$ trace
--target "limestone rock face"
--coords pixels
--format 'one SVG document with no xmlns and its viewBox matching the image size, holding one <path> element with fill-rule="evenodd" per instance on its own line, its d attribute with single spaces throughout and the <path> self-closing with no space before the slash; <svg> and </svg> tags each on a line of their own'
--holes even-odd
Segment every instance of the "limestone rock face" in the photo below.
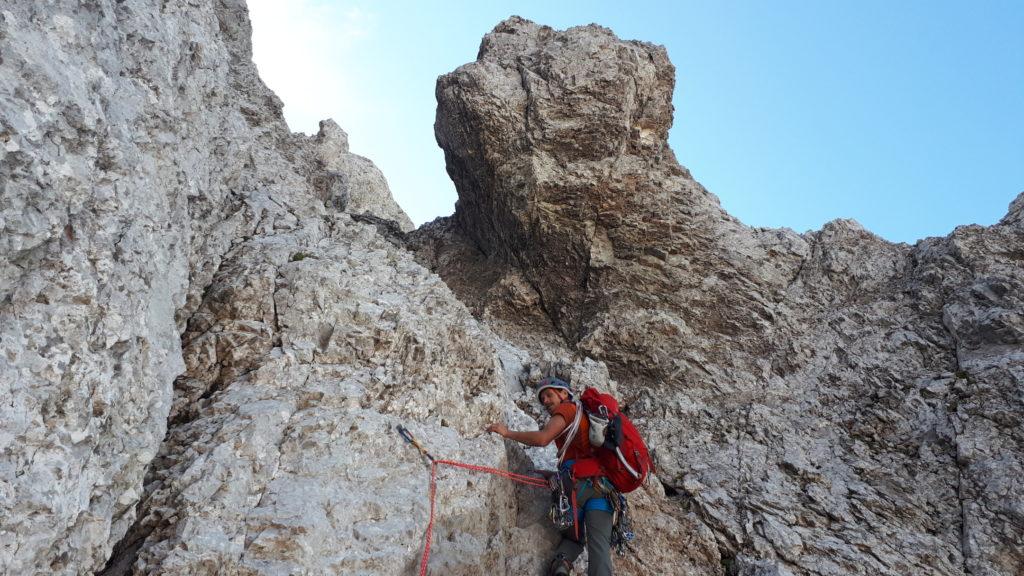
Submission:
<svg viewBox="0 0 1024 576">
<path fill-rule="evenodd" d="M 496 332 L 539 344 L 556 332 L 570 352 L 606 363 L 634 419 L 649 436 L 667 492 L 714 534 L 723 563 L 731 574 L 1016 574 L 1024 563 L 1024 531 L 1019 508 L 1024 450 L 1021 422 L 1024 415 L 1024 228 L 1020 217 L 1023 195 L 998 225 L 960 227 L 948 237 L 926 239 L 913 246 L 886 242 L 849 220 L 837 220 L 810 234 L 746 227 L 721 210 L 717 201 L 679 165 L 667 144 L 674 71 L 662 47 L 620 40 L 598 25 L 559 31 L 511 17 L 484 38 L 478 59 L 438 79 L 436 135 L 460 195 L 455 216 L 415 232 L 412 246 Z M 640 559 L 664 552 L 661 541 L 638 542 Z M 479 250 L 473 258 L 459 257 L 469 245 Z M 702 574 L 722 569 L 705 563 Z"/>
<path fill-rule="evenodd" d="M 264 486 L 276 464 L 261 460 L 283 442 L 284 418 L 299 410 L 311 393 L 302 383 L 351 390 L 341 376 L 313 378 L 304 372 L 315 351 L 344 373 L 346 359 L 369 354 L 384 342 L 410 356 L 405 378 L 363 371 L 363 382 L 407 386 L 409 395 L 396 397 L 395 414 L 426 414 L 463 396 L 462 387 L 441 393 L 419 382 L 413 388 L 411 374 L 428 366 L 414 335 L 398 335 L 399 314 L 383 301 L 346 300 L 339 334 L 360 333 L 334 346 L 327 323 L 315 325 L 315 340 L 291 340 L 279 323 L 288 295 L 312 298 L 297 279 L 282 288 L 290 268 L 317 268 L 303 256 L 363 237 L 363 267 L 403 276 L 396 289 L 422 280 L 421 306 L 460 307 L 408 260 L 368 246 L 382 241 L 369 229 L 338 213 L 325 192 L 333 180 L 354 181 L 360 198 L 375 171 L 367 161 L 325 168 L 324 146 L 287 132 L 279 101 L 260 81 L 251 62 L 249 25 L 244 3 L 227 0 L 190 5 L 132 0 L 114 2 L 14 3 L 0 10 L 0 229 L 0 547 L 0 572 L 7 574 L 86 574 L 104 568 L 117 541 L 142 517 L 133 534 L 143 533 L 156 513 L 138 501 L 161 502 L 161 527 L 192 513 L 181 495 L 163 487 L 170 463 L 151 467 L 156 484 L 145 490 L 142 479 L 159 451 L 161 462 L 191 461 L 190 472 L 209 482 L 227 465 L 200 450 L 217 445 L 203 435 L 245 427 L 201 429 L 201 423 L 224 421 L 231 408 L 210 408 L 240 380 L 288 384 L 263 390 L 263 408 L 246 403 L 239 419 L 253 424 L 250 437 L 234 437 L 261 465 L 250 483 L 228 481 L 231 497 Z M 489 406 L 488 392 L 478 390 L 494 375 L 494 356 L 472 326 L 435 345 L 451 346 L 463 371 L 458 373 L 465 397 Z M 181 542 L 203 551 L 185 529 L 153 551 L 147 541 L 138 571 L 155 571 Z M 258 505 L 250 494 L 234 502 L 241 518 Z M 312 301 L 304 300 L 287 309 L 294 323 L 314 321 L 298 317 Z M 184 572 L 199 572 L 189 558 L 172 564 Z M 224 522 L 225 540 L 235 539 L 238 525 Z M 467 409 L 475 424 L 489 412 Z M 194 537 L 216 547 L 209 531 Z M 417 530 L 416 517 L 400 530 Z M 449 423 L 468 429 L 459 415 Z M 412 552 L 394 561 L 412 561 Z M 342 550 L 335 539 L 324 544 Z"/>
<path fill-rule="evenodd" d="M 232 212 L 255 176 L 245 169 L 249 152 L 263 136 L 262 124 L 280 130 L 280 103 L 259 83 L 246 51 L 231 39 L 249 34 L 242 7 L 225 3 L 220 10 L 191 11 L 176 4 L 126 2 L 7 3 L 0 13 L 0 140 L 0 215 L 0 427 L 0 571 L 12 574 L 85 572 L 103 565 L 113 545 L 133 521 L 143 473 L 162 442 L 172 399 L 171 382 L 183 368 L 179 335 L 180 322 L 197 302 L 233 232 Z M 244 94 L 232 84 L 249 84 Z"/>
<path fill-rule="evenodd" d="M 505 376 L 489 338 L 440 281 L 367 226 L 352 223 L 347 217 L 310 218 L 281 220 L 270 234 L 258 233 L 231 250 L 185 334 L 186 373 L 178 382 L 187 401 L 172 423 L 169 434 L 147 482 L 146 514 L 133 538 L 136 571 L 171 574 L 266 573 L 401 573 L 416 561 L 425 520 L 425 465 L 394 431 L 395 424 L 435 419 L 437 426 L 412 426 L 446 455 L 491 466 L 503 465 L 504 453 L 491 442 L 474 440 L 489 419 L 501 418 Z M 504 507 L 514 501 L 512 490 L 493 478 L 472 478 L 473 491 L 445 501 L 446 513 L 470 515 L 500 541 L 508 535 Z M 475 561 L 449 557 L 453 573 L 464 573 Z M 461 528 L 440 525 L 438 537 L 462 537 Z M 485 498 L 498 502 L 492 511 Z"/>
<path fill-rule="evenodd" d="M 846 220 L 809 234 L 748 228 L 733 219 L 676 162 L 666 143 L 674 73 L 662 48 L 620 39 L 595 25 L 559 32 L 513 17 L 485 38 L 478 61 L 440 79 L 437 133 L 461 196 L 457 213 L 414 232 L 373 163 L 349 153 L 345 131 L 329 120 L 313 138 L 288 133 L 279 101 L 261 82 L 251 61 L 249 24 L 243 1 L 99 0 L 10 3 L 0 10 L 0 416 L 0 574 L 415 574 L 430 513 L 428 462 L 394 432 L 405 424 L 440 458 L 521 472 L 553 466 L 553 451 L 501 442 L 481 430 L 495 419 L 526 430 L 544 421 L 532 385 L 551 374 L 621 395 L 657 455 L 658 478 L 630 496 L 638 538 L 632 554 L 615 561 L 618 574 L 1015 574 L 1024 563 L 1021 530 L 1024 297 L 1024 196 L 995 227 L 968 226 L 912 246 L 890 244 Z M 443 466 L 439 469 L 431 574 L 541 574 L 557 538 L 547 518 L 547 495 L 496 476 Z"/>
</svg>

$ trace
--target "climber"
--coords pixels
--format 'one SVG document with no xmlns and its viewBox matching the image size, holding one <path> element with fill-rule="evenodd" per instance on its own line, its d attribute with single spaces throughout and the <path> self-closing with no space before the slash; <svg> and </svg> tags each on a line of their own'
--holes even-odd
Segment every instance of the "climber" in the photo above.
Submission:
<svg viewBox="0 0 1024 576">
<path fill-rule="evenodd" d="M 602 476 L 572 479 L 571 471 L 574 461 L 593 457 L 593 449 L 588 439 L 589 421 L 579 413 L 583 411 L 574 401 L 568 383 L 556 378 L 546 378 L 539 383 L 538 398 L 550 414 L 548 422 L 538 431 L 510 431 L 504 423 L 490 424 L 485 430 L 526 445 L 545 446 L 555 441 L 559 456 L 559 479 L 570 485 L 569 491 L 574 493 L 574 513 L 567 524 L 573 526 L 565 531 L 551 563 L 549 575 L 562 576 L 570 574 L 573 561 L 581 554 L 585 543 L 588 553 L 588 576 L 610 576 L 612 572 L 610 551 L 613 526 L 613 512 L 611 496 L 614 490 L 609 481 Z"/>
</svg>

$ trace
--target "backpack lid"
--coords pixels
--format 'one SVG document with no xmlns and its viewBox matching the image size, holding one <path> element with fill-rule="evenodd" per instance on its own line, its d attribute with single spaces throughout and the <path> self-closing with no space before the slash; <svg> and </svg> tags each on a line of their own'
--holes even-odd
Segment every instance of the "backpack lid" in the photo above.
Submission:
<svg viewBox="0 0 1024 576">
<path fill-rule="evenodd" d="M 619 413 L 619 403 L 612 395 L 598 391 L 596 388 L 587 388 L 581 396 L 581 401 L 586 409 L 591 412 L 598 412 L 601 406 L 605 407 L 609 416 L 613 416 Z"/>
</svg>

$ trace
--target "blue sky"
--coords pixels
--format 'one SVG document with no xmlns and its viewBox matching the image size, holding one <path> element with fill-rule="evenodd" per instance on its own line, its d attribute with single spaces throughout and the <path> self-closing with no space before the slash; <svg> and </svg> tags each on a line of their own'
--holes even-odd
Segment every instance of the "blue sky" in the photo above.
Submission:
<svg viewBox="0 0 1024 576">
<path fill-rule="evenodd" d="M 619 37 L 663 44 L 676 67 L 675 118 L 669 141 L 680 162 L 737 217 L 749 225 L 812 230 L 835 218 L 852 218 L 886 239 L 911 243 L 922 237 L 948 234 L 957 224 L 994 224 L 1024 187 L 1024 2 L 870 1 L 849 2 L 779 1 L 629 2 L 482 2 L 421 2 L 294 0 L 249 0 L 254 29 L 254 59 L 264 80 L 284 101 L 286 118 L 292 130 L 315 134 L 319 119 L 333 117 L 349 134 L 352 151 L 370 158 L 382 169 L 397 200 L 417 224 L 452 213 L 456 194 L 433 136 L 435 78 L 475 59 L 481 37 L 512 13 L 559 29 L 594 22 L 611 28 Z"/>
</svg>

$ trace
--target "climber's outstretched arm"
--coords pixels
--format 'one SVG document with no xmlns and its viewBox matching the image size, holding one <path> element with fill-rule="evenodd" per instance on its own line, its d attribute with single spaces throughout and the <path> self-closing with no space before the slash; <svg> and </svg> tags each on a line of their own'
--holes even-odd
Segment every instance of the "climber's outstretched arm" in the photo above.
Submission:
<svg viewBox="0 0 1024 576">
<path fill-rule="evenodd" d="M 560 415 L 554 415 L 541 430 L 533 431 L 521 431 L 509 430 L 505 424 L 501 423 L 491 424 L 487 426 L 486 431 L 498 434 L 506 438 L 531 446 L 545 446 L 551 443 L 557 436 L 563 432 L 567 425 L 565 418 Z"/>
</svg>

